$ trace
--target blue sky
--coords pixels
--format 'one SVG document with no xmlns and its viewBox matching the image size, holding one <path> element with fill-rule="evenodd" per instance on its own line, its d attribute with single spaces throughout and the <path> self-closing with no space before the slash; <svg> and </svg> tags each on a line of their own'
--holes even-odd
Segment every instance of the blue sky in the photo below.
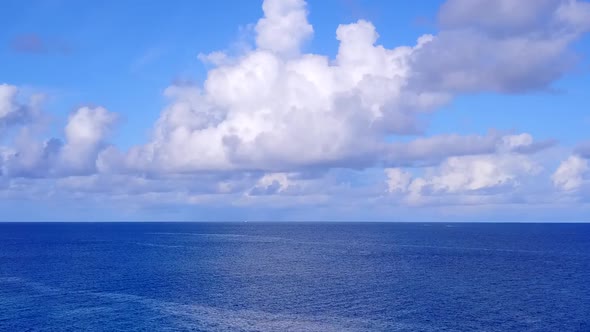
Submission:
<svg viewBox="0 0 590 332">
<path fill-rule="evenodd" d="M 117 2 L 86 3 L 64 0 L 2 2 L 0 15 L 0 141 L 0 220 L 246 220 L 537 221 L 588 221 L 590 184 L 590 149 L 586 148 L 590 123 L 590 1 L 543 1 L 475 0 L 422 1 L 402 4 L 394 1 L 320 0 Z"/>
</svg>

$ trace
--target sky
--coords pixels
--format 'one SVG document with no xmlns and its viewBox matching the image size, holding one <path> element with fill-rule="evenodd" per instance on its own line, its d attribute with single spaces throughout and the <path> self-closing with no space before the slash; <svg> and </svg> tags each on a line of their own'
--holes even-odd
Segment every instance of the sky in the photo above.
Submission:
<svg viewBox="0 0 590 332">
<path fill-rule="evenodd" d="M 583 0 L 436 0 L 408 2 L 371 0 L 125 1 L 82 2 L 70 0 L 10 0 L 0 3 L 0 189 L 0 221 L 410 221 L 590 222 L 590 1 Z"/>
</svg>

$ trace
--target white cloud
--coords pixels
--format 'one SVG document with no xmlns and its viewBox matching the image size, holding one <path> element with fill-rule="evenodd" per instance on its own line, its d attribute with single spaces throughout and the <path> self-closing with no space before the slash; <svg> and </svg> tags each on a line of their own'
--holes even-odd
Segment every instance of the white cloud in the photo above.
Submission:
<svg viewBox="0 0 590 332">
<path fill-rule="evenodd" d="M 192 171 L 244 169 L 280 170 L 325 164 L 340 164 L 366 158 L 374 159 L 382 152 L 387 134 L 416 132 L 415 113 L 430 109 L 449 100 L 442 94 L 415 93 L 403 90 L 408 74 L 407 58 L 414 52 L 412 46 L 389 49 L 374 44 L 377 37 L 374 27 L 368 22 L 360 21 L 352 24 L 338 26 L 337 37 L 340 41 L 340 47 L 335 63 L 324 56 L 309 54 L 292 57 L 259 48 L 210 71 L 202 88 L 191 86 L 172 86 L 165 91 L 172 101 L 156 124 L 153 140 L 144 146 L 137 147 L 128 154 L 126 162 L 130 168 L 143 169 L 150 167 L 163 171 L 184 172 Z M 291 15 L 290 11 L 295 11 L 298 18 L 303 18 L 300 7 L 286 6 L 280 10 L 283 15 Z"/>
<path fill-rule="evenodd" d="M 490 91 L 513 93 L 546 88 L 570 68 L 570 44 L 589 28 L 590 5 L 586 2 L 545 0 L 529 1 L 449 0 L 439 12 L 440 33 L 420 36 L 414 45 L 388 48 L 378 44 L 379 36 L 373 23 L 363 20 L 337 26 L 338 50 L 334 58 L 303 52 L 314 31 L 307 19 L 307 8 L 304 0 L 266 0 L 263 4 L 264 15 L 255 26 L 255 45 L 236 56 L 220 51 L 198 57 L 212 67 L 201 85 L 175 84 L 164 90 L 170 101 L 157 120 L 150 141 L 124 152 L 107 142 L 118 116 L 102 107 L 81 107 L 71 114 L 65 127 L 63 139 L 42 140 L 28 124 L 39 116 L 37 96 L 24 97 L 18 87 L 0 84 L 0 130 L 10 127 L 15 133 L 0 146 L 0 185 L 7 188 L 17 182 L 22 190 L 36 178 L 60 178 L 52 182 L 39 179 L 47 190 L 70 191 L 80 195 L 110 192 L 122 196 L 167 197 L 193 203 L 220 200 L 219 196 L 238 198 L 242 204 L 281 200 L 282 205 L 313 201 L 354 195 L 359 200 L 380 197 L 384 190 L 411 203 L 508 202 L 508 196 L 541 171 L 533 154 L 555 142 L 537 141 L 528 133 L 509 134 L 492 131 L 485 135 L 440 134 L 426 137 L 426 115 L 452 100 L 455 93 Z M 587 161 L 573 156 L 562 163 L 551 179 L 556 187 L 569 191 L 580 187 L 588 170 Z M 372 170 L 381 175 L 384 168 L 387 181 L 371 179 Z M 350 178 L 334 175 L 345 171 Z"/>
<path fill-rule="evenodd" d="M 590 169 L 588 161 L 576 155 L 572 155 L 561 163 L 551 177 L 554 185 L 561 190 L 570 191 L 579 189 L 584 183 L 584 178 L 588 173 Z"/>
<path fill-rule="evenodd" d="M 444 135 L 416 140 L 409 143 L 392 142 L 392 136 L 421 133 L 422 126 L 417 119 L 421 113 L 433 110 L 450 100 L 451 94 L 443 90 L 432 90 L 429 85 L 416 85 L 416 78 L 422 74 L 419 64 L 428 70 L 428 64 L 419 62 L 440 37 L 427 35 L 420 37 L 414 47 L 403 46 L 391 49 L 376 44 L 378 35 L 372 23 L 363 20 L 337 27 L 336 36 L 340 44 L 335 60 L 317 54 L 299 54 L 301 44 L 313 31 L 306 19 L 305 2 L 299 1 L 273 1 L 264 2 L 265 17 L 257 23 L 257 48 L 230 60 L 230 55 L 218 52 L 200 58 L 214 58 L 215 68 L 210 71 L 202 87 L 179 85 L 169 87 L 165 93 L 172 100 L 156 124 L 152 140 L 117 159 L 129 169 L 156 172 L 191 172 L 221 170 L 242 170 L 291 171 L 311 167 L 368 167 L 381 164 L 387 165 L 422 164 L 436 163 L 447 156 L 490 153 L 502 147 L 508 150 L 522 149 L 537 150 L 547 145 L 533 143 L 530 135 L 510 136 L 511 142 L 498 142 L 499 136 L 462 137 L 458 135 Z M 485 44 L 469 45 L 487 54 L 499 53 L 485 48 Z M 510 76 L 517 80 L 529 74 L 510 69 Z M 451 77 L 446 69 L 442 67 L 440 74 Z M 457 66 L 473 65 L 469 62 Z"/>
<path fill-rule="evenodd" d="M 256 43 L 259 49 L 272 51 L 281 54 L 285 54 L 289 55 L 298 53 L 303 42 L 309 38 L 313 33 L 313 28 L 307 21 L 306 1 L 302 0 L 266 0 L 263 4 L 264 17 L 259 20 L 255 28 L 257 34 L 256 39 Z"/>
<path fill-rule="evenodd" d="M 293 181 L 289 179 L 289 174 L 285 173 L 269 173 L 264 175 L 258 180 L 256 184 L 249 192 L 250 195 L 271 194 L 278 194 L 286 190 L 293 185 Z"/>
<path fill-rule="evenodd" d="M 18 89 L 14 86 L 8 85 L 3 83 L 0 87 L 0 119 L 5 119 L 16 112 L 17 112 L 17 107 L 15 101 L 16 96 Z"/>
<path fill-rule="evenodd" d="M 397 168 L 386 168 L 385 171 L 387 178 L 387 182 L 386 180 L 388 190 L 390 193 L 405 192 L 407 191 L 412 179 L 412 174 L 401 169 Z"/>
<path fill-rule="evenodd" d="M 100 150 L 104 148 L 105 141 L 117 119 L 117 115 L 101 107 L 92 108 L 88 107 L 81 107 L 71 114 L 65 129 L 65 133 L 66 141 L 61 151 L 60 157 L 61 167 L 72 172 L 94 172 L 96 169 L 96 159 Z"/>
<path fill-rule="evenodd" d="M 529 146 L 533 144 L 533 136 L 527 133 L 521 133 L 523 134 L 505 136 L 502 138 L 502 142 L 505 147 L 509 150 L 513 150 Z"/>
<path fill-rule="evenodd" d="M 520 186 L 520 181 L 524 178 L 536 175 L 541 171 L 542 167 L 529 156 L 515 153 L 499 153 L 482 155 L 449 157 L 439 166 L 426 168 L 423 175 L 419 177 L 413 177 L 407 172 L 400 169 L 386 169 L 387 183 L 390 192 L 398 192 L 405 193 L 407 202 L 415 204 L 421 204 L 436 201 L 436 197 L 441 197 L 449 195 L 457 197 L 463 201 L 471 196 L 476 199 L 487 196 L 500 193 L 504 194 Z"/>
<path fill-rule="evenodd" d="M 539 167 L 525 156 L 517 155 L 486 155 L 484 156 L 475 156 L 453 157 L 447 159 L 439 168 L 439 172 L 435 175 L 429 177 L 427 181 L 435 192 L 439 191 L 453 193 L 468 191 L 474 191 L 506 186 L 518 186 L 518 176 L 536 173 Z"/>
<path fill-rule="evenodd" d="M 77 174 L 90 174 L 96 172 L 97 155 L 107 147 L 106 140 L 113 125 L 117 119 L 116 115 L 101 107 L 93 108 L 81 107 L 70 115 L 65 130 L 65 143 L 58 139 L 53 138 L 43 141 L 39 140 L 32 126 L 21 126 L 12 141 L 12 145 L 4 148 L 1 157 L 0 167 L 2 167 L 2 174 L 13 177 L 47 177 Z"/>
<path fill-rule="evenodd" d="M 378 165 L 431 164 L 452 155 L 491 153 L 500 148 L 527 153 L 546 147 L 550 142 L 533 142 L 529 134 L 509 136 L 510 141 L 498 142 L 499 135 L 466 138 L 454 134 L 421 139 L 408 143 L 395 142 L 394 136 L 421 133 L 424 126 L 418 119 L 423 112 L 431 111 L 451 100 L 452 92 L 467 90 L 490 90 L 511 92 L 523 89 L 544 87 L 560 75 L 564 53 L 569 43 L 585 29 L 572 14 L 556 14 L 569 8 L 550 1 L 532 11 L 533 4 L 488 3 L 482 0 L 481 5 L 502 18 L 499 22 L 482 20 L 472 22 L 470 14 L 479 7 L 452 0 L 442 8 L 440 16 L 442 31 L 437 36 L 426 35 L 419 38 L 414 46 L 402 46 L 390 49 L 377 44 L 378 35 L 372 23 L 363 20 L 339 26 L 336 31 L 339 48 L 334 60 L 315 54 L 300 54 L 302 44 L 314 31 L 308 22 L 305 2 L 301 0 L 267 0 L 263 5 L 265 15 L 256 25 L 257 48 L 235 58 L 219 51 L 200 58 L 215 64 L 201 87 L 181 85 L 168 87 L 165 94 L 172 100 L 156 124 L 152 140 L 117 159 L 129 169 L 156 172 L 193 172 L 219 170 L 239 170 L 292 171 L 310 167 L 367 167 Z M 568 34 L 561 29 L 546 38 L 532 38 L 537 31 L 549 31 L 557 20 L 560 27 L 577 28 Z M 517 34 L 514 38 L 496 31 L 501 28 Z M 541 18 L 548 14 L 553 20 L 548 23 Z"/>
<path fill-rule="evenodd" d="M 39 115 L 39 109 L 40 104 L 43 99 L 43 95 L 39 94 L 32 95 L 27 98 L 19 98 L 20 90 L 18 87 L 6 84 L 0 84 L 0 137 L 6 129 L 11 126 L 27 124 L 35 120 Z M 25 99 L 24 103 L 22 99 Z"/>
</svg>

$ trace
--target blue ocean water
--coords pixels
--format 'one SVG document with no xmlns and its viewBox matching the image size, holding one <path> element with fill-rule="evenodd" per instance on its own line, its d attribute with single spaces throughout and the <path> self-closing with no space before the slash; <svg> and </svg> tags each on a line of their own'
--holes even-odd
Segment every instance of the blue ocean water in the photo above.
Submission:
<svg viewBox="0 0 590 332">
<path fill-rule="evenodd" d="M 499 224 L 325 223 L 0 223 L 0 330 L 5 331 L 590 331 L 590 224 Z"/>
</svg>

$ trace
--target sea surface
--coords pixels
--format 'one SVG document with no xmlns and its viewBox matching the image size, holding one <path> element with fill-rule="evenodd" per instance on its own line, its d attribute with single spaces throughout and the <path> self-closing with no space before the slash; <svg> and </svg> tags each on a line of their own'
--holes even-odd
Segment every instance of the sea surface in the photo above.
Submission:
<svg viewBox="0 0 590 332">
<path fill-rule="evenodd" d="M 360 223 L 250 223 L 0 223 L 0 331 L 590 331 L 590 224 Z"/>
</svg>

